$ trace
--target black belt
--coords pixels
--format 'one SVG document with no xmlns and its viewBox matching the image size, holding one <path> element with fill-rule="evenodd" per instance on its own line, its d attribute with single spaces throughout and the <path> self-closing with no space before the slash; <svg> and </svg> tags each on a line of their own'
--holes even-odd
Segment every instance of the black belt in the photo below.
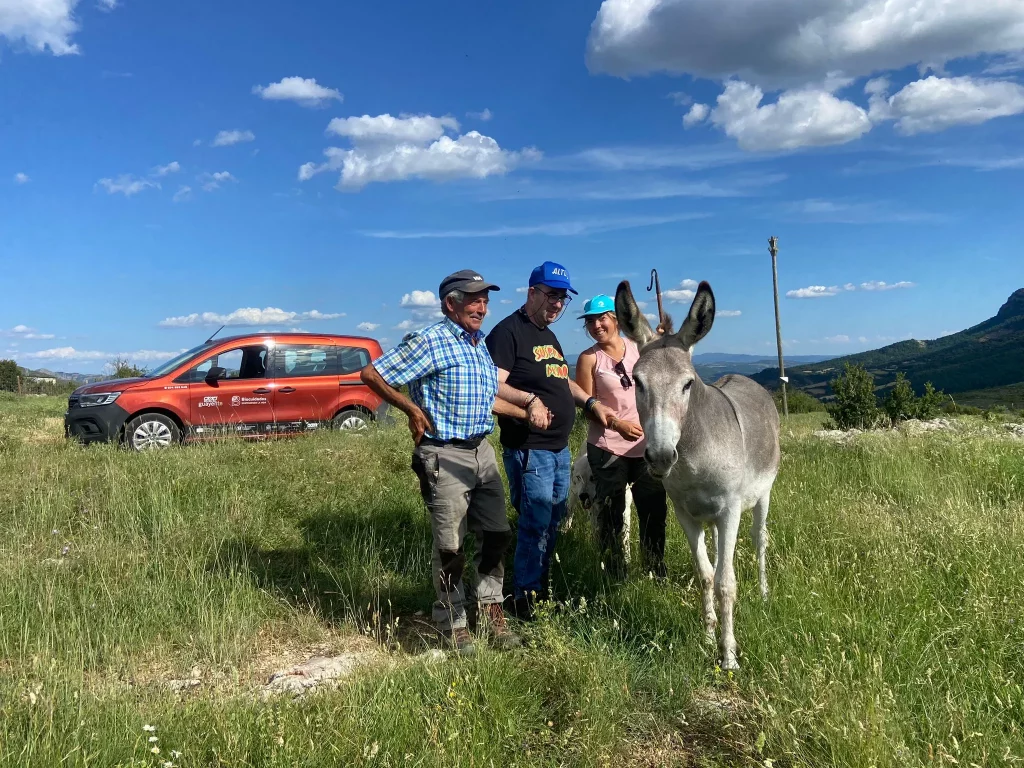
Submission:
<svg viewBox="0 0 1024 768">
<path fill-rule="evenodd" d="M 466 439 L 455 439 L 444 441 L 434 438 L 424 436 L 420 442 L 421 446 L 426 445 L 438 447 L 452 447 L 464 449 L 475 449 L 486 439 L 487 435 L 479 435 Z"/>
</svg>

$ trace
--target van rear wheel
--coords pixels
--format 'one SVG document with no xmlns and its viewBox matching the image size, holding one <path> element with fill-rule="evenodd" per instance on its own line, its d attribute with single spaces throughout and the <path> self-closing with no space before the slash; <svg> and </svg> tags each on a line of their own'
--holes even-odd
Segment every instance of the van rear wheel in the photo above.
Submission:
<svg viewBox="0 0 1024 768">
<path fill-rule="evenodd" d="M 332 419 L 332 428 L 337 430 L 356 431 L 362 431 L 367 429 L 373 420 L 373 416 L 367 411 L 360 409 L 349 409 L 339 413 Z"/>
<path fill-rule="evenodd" d="M 130 420 L 125 429 L 125 444 L 133 450 L 140 451 L 162 449 L 181 442 L 181 431 L 175 422 L 169 417 L 159 413 L 147 413 Z"/>
</svg>

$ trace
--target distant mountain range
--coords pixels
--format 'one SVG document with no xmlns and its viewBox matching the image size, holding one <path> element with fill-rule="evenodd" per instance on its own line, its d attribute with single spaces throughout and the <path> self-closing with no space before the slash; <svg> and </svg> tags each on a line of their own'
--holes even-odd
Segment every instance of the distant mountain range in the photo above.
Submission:
<svg viewBox="0 0 1024 768">
<path fill-rule="evenodd" d="M 933 340 L 924 341 L 914 340 L 903 341 L 875 350 L 809 364 L 785 367 L 791 385 L 818 397 L 830 395 L 830 381 L 842 373 L 844 363 L 860 364 L 873 374 L 877 388 L 884 388 L 892 384 L 898 372 L 903 372 L 919 392 L 927 381 L 931 381 L 935 387 L 948 393 L 955 393 L 1009 385 L 1024 382 L 1024 287 L 1012 294 L 993 317 L 968 329 Z M 779 386 L 778 367 L 769 367 L 751 377 L 772 390 Z"/>
<path fill-rule="evenodd" d="M 22 368 L 22 375 L 26 377 L 35 378 L 54 378 L 60 380 L 65 380 L 72 381 L 79 384 L 83 384 L 101 381 L 109 377 L 98 374 L 84 374 L 71 372 L 53 371 L 44 368 L 34 370 Z"/>
</svg>

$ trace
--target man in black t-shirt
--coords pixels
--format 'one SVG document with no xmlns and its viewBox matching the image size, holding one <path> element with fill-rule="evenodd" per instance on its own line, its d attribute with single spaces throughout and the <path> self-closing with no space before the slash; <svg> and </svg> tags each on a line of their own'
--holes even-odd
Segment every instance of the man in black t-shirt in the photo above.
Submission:
<svg viewBox="0 0 1024 768">
<path fill-rule="evenodd" d="M 550 422 L 544 430 L 504 416 L 498 419 L 503 456 L 512 503 L 519 515 L 514 568 L 515 613 L 522 618 L 531 619 L 533 602 L 548 598 L 548 574 L 559 525 L 566 509 L 570 478 L 571 456 L 567 445 L 577 406 L 583 407 L 587 415 L 606 426 L 610 411 L 585 393 L 571 377 L 560 344 L 549 326 L 557 320 L 575 292 L 571 286 L 567 269 L 553 262 L 546 262 L 532 271 L 525 305 L 498 323 L 486 337 L 487 348 L 498 370 L 499 398 L 528 409 L 537 398 L 550 412 Z"/>
</svg>

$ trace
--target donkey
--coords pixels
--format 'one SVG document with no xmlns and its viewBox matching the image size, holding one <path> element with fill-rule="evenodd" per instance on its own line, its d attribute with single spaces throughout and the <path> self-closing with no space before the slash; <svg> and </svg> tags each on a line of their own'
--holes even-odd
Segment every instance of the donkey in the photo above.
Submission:
<svg viewBox="0 0 1024 768">
<path fill-rule="evenodd" d="M 780 464 L 779 417 L 772 399 L 765 389 L 745 376 L 728 375 L 706 386 L 694 370 L 691 348 L 711 331 L 716 305 L 709 283 L 701 281 L 681 330 L 673 334 L 670 318 L 663 314 L 656 334 L 638 307 L 628 281 L 620 282 L 614 300 L 619 327 L 641 350 L 633 371 L 638 412 L 647 442 L 645 457 L 652 476 L 661 477 L 681 525 L 687 535 L 703 595 L 703 613 L 708 641 L 714 642 L 717 623 L 715 597 L 721 614 L 721 667 L 727 670 L 739 669 L 733 626 L 733 610 L 737 592 L 733 560 L 742 511 L 753 507 L 753 537 L 758 559 L 760 593 L 767 600 L 766 558 L 766 529 L 770 492 Z M 714 568 L 709 561 L 704 536 L 704 525 L 712 526 L 716 556 Z"/>
</svg>

